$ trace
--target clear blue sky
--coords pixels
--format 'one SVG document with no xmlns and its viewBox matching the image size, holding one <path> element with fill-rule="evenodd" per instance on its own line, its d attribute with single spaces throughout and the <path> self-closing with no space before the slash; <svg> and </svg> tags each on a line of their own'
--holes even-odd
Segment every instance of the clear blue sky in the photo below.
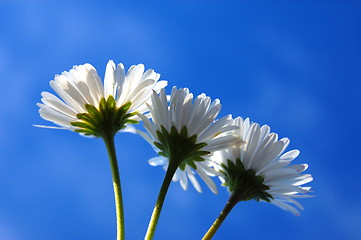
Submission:
<svg viewBox="0 0 361 240">
<path fill-rule="evenodd" d="M 300 149 L 301 153 L 295 163 L 309 163 L 307 172 L 315 176 L 312 184 L 316 198 L 300 200 L 305 209 L 299 218 L 272 205 L 250 201 L 237 205 L 214 239 L 361 239 L 360 149 L 361 119 L 361 3 L 356 1 L 165 1 L 114 3 L 83 1 L 54 2 L 42 1 L 0 1 L 0 240 L 82 240 L 115 239 L 115 216 L 111 175 L 105 149 L 101 140 L 84 138 L 72 132 L 34 128 L 32 124 L 48 124 L 38 116 L 36 103 L 40 101 L 42 91 L 52 91 L 48 83 L 55 76 L 77 64 L 92 63 L 103 76 L 107 61 L 123 62 L 127 68 L 133 64 L 143 63 L 161 74 L 161 79 L 168 80 L 170 86 L 187 87 L 195 94 L 205 93 L 213 98 L 219 98 L 223 105 L 221 116 L 228 114 L 250 118 L 258 123 L 270 125 L 272 130 L 292 140 L 289 149 Z M 163 169 L 147 165 L 147 160 L 155 155 L 151 147 L 138 135 L 121 134 L 116 139 L 124 196 L 127 239 L 142 239 L 164 175 Z M 203 184 L 204 194 L 199 194 L 192 188 L 184 192 L 178 184 L 172 184 L 161 216 L 155 239 L 200 239 L 222 208 L 228 196 L 225 189 L 221 188 L 218 195 L 213 195 Z"/>
</svg>

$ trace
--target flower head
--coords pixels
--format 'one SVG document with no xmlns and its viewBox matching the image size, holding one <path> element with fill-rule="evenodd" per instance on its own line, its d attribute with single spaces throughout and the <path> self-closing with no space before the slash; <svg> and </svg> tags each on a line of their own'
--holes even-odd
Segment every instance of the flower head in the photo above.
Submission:
<svg viewBox="0 0 361 240">
<path fill-rule="evenodd" d="M 186 190 L 188 185 L 188 178 L 198 192 L 201 192 L 201 188 L 197 180 L 194 175 L 196 171 L 213 192 L 217 193 L 217 188 L 209 176 L 214 176 L 215 172 L 207 159 L 212 152 L 241 143 L 240 138 L 230 134 L 222 137 L 221 134 L 235 129 L 236 127 L 229 124 L 233 122 L 231 116 L 226 116 L 216 121 L 215 120 L 221 109 L 221 105 L 218 99 L 211 102 L 211 99 L 204 94 L 200 95 L 193 100 L 193 94 L 186 88 L 177 89 L 173 86 L 169 106 L 164 88 L 161 91 L 159 96 L 155 91 L 151 97 L 152 105 L 148 105 L 152 118 L 152 122 L 144 116 L 139 115 L 143 121 L 148 134 L 140 132 L 143 137 L 150 143 L 161 156 L 150 160 L 149 163 L 154 166 L 159 165 L 164 165 L 165 170 L 171 167 L 175 167 L 176 171 L 172 181 L 179 181 L 183 189 Z"/>
<path fill-rule="evenodd" d="M 313 180 L 311 174 L 300 174 L 308 168 L 308 164 L 289 165 L 299 154 L 299 150 L 292 150 L 284 153 L 290 142 L 288 138 L 283 138 L 279 140 L 277 133 L 270 133 L 270 128 L 266 125 L 261 126 L 256 123 L 250 123 L 249 119 L 236 118 L 235 122 L 238 128 L 235 132 L 247 142 L 243 146 L 226 149 L 220 151 L 213 155 L 213 161 L 218 162 L 218 169 L 221 174 L 220 178 L 223 183 L 223 185 L 227 187 L 231 194 L 237 194 L 239 197 L 238 201 L 244 201 L 252 199 L 266 201 L 274 204 L 299 216 L 299 212 L 296 208 L 304 209 L 294 198 L 300 198 L 309 197 L 310 187 L 301 186 Z"/>
<path fill-rule="evenodd" d="M 41 101 L 44 103 L 38 103 L 40 116 L 44 119 L 52 122 L 60 126 L 54 128 L 66 129 L 93 136 L 100 137 L 106 134 L 113 134 L 126 127 L 127 123 L 136 123 L 139 119 L 135 113 L 143 113 L 147 111 L 146 103 L 149 99 L 153 90 L 159 92 L 159 90 L 167 85 L 167 81 L 158 81 L 160 75 L 151 69 L 144 72 L 144 64 L 132 65 L 126 74 L 122 63 L 116 66 L 113 61 L 109 61 L 106 68 L 104 80 L 104 87 L 97 72 L 93 66 L 89 64 L 75 66 L 68 72 L 64 72 L 60 75 L 56 75 L 54 80 L 50 81 L 50 85 L 60 98 L 48 92 L 43 92 Z"/>
</svg>

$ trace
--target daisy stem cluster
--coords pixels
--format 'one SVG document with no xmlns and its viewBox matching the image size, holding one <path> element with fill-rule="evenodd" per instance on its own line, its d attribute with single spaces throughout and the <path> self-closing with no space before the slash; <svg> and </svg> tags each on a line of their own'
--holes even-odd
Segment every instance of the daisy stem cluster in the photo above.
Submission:
<svg viewBox="0 0 361 240">
<path fill-rule="evenodd" d="M 165 92 L 166 81 L 158 81 L 160 75 L 150 69 L 144 72 L 144 64 L 134 65 L 126 73 L 123 64 L 115 65 L 113 61 L 108 61 L 103 84 L 94 67 L 89 64 L 75 66 L 69 71 L 57 76 L 49 83 L 61 98 L 47 92 L 43 92 L 39 112 L 41 117 L 58 125 L 60 127 L 40 126 L 50 128 L 67 129 L 84 135 L 102 138 L 106 146 L 111 168 L 116 210 L 117 240 L 124 240 L 124 213 L 120 177 L 114 141 L 114 137 L 118 132 L 130 130 L 130 125 L 138 123 L 142 119 L 148 134 L 139 130 L 133 131 L 143 136 L 154 148 L 161 157 L 153 158 L 148 162 L 153 166 L 164 165 L 166 172 L 145 236 L 145 240 L 153 239 L 168 189 L 172 181 L 179 181 L 183 189 L 187 190 L 188 178 L 198 192 L 202 192 L 201 187 L 196 178 L 195 172 L 201 177 L 213 193 L 218 193 L 217 188 L 211 178 L 218 176 L 231 195 L 222 211 L 204 236 L 202 240 L 211 240 L 219 228 L 234 207 L 238 202 L 252 200 L 269 202 L 293 213 L 299 215 L 297 208 L 304 209 L 294 198 L 307 198 L 311 188 L 303 185 L 314 180 L 310 174 L 300 174 L 308 168 L 307 164 L 289 165 L 299 154 L 299 150 L 292 150 L 284 153 L 289 143 L 289 138 L 278 139 L 278 134 L 270 132 L 270 127 L 251 122 L 248 118 L 244 120 L 240 117 L 233 119 L 231 115 L 216 120 L 221 108 L 219 99 L 213 101 L 203 93 L 195 98 L 188 88 L 173 87 L 171 95 L 167 96 Z"/>
<path fill-rule="evenodd" d="M 109 134 L 102 137 L 106 146 L 108 153 L 112 174 L 114 192 L 116 209 L 117 229 L 117 240 L 123 240 L 124 238 L 124 217 L 123 204 L 121 187 L 119 170 L 117 160 L 115 148 L 114 143 L 114 136 Z"/>
<path fill-rule="evenodd" d="M 176 171 L 178 167 L 176 164 L 170 164 L 168 167 L 167 171 L 160 190 L 154 209 L 149 223 L 145 238 L 145 240 L 149 240 L 153 239 L 156 228 L 160 215 L 165 198 L 166 195 L 171 182 L 174 174 Z"/>
</svg>

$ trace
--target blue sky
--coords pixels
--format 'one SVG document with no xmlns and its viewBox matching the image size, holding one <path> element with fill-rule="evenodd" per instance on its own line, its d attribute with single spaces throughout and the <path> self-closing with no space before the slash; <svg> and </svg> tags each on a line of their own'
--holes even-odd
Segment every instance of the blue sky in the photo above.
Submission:
<svg viewBox="0 0 361 240">
<path fill-rule="evenodd" d="M 43 1 L 0 1 L 0 240 L 30 240 L 115 239 L 115 218 L 110 169 L 105 149 L 100 139 L 89 139 L 67 131 L 34 128 L 32 124 L 48 124 L 38 116 L 36 103 L 40 101 L 42 91 L 52 91 L 48 83 L 55 75 L 70 69 L 74 65 L 90 62 L 103 75 L 107 61 L 123 62 L 127 68 L 133 64 L 143 63 L 161 74 L 161 79 L 169 80 L 169 86 L 188 87 L 195 94 L 205 93 L 214 99 L 219 98 L 223 106 L 221 116 L 228 114 L 250 118 L 254 121 L 268 125 L 282 137 L 291 138 L 289 149 L 300 149 L 301 155 L 294 161 L 309 164 L 307 172 L 315 176 L 312 184 L 316 198 L 300 200 L 305 209 L 299 218 L 272 205 L 251 201 L 238 204 L 213 239 L 360 239 L 361 199 L 359 172 L 360 167 L 361 101 L 361 3 L 357 1 L 162 1 L 124 3 L 81 1 L 55 2 Z M 139 136 L 130 134 L 119 134 L 116 139 L 124 197 L 127 239 L 142 239 L 164 175 L 163 169 L 147 165 L 147 160 L 155 155 L 151 147 Z M 200 239 L 223 207 L 228 195 L 222 187 L 216 196 L 202 184 L 205 193 L 199 194 L 192 188 L 184 192 L 178 184 L 171 184 L 154 239 Z"/>
</svg>

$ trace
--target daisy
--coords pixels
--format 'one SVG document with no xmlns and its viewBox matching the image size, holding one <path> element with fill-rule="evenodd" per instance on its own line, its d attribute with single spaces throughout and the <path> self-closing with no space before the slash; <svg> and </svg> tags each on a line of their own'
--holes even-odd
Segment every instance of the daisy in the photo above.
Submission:
<svg viewBox="0 0 361 240">
<path fill-rule="evenodd" d="M 159 96 L 155 91 L 151 97 L 152 105 L 148 105 L 152 120 L 151 122 L 146 116 L 138 115 L 144 121 L 144 126 L 148 133 L 140 132 L 141 135 L 151 144 L 161 157 L 154 158 L 149 161 L 151 165 L 164 165 L 164 168 L 167 172 L 161 189 L 159 194 L 157 203 L 152 216 L 146 237 L 146 239 L 152 239 L 164 199 L 171 180 L 175 181 L 179 181 L 184 190 L 188 188 L 188 178 L 197 191 L 201 193 L 201 188 L 195 176 L 195 172 L 202 178 L 210 189 L 217 194 L 217 189 L 210 177 L 215 175 L 215 171 L 211 167 L 208 158 L 212 152 L 243 143 L 242 140 L 237 136 L 230 134 L 221 137 L 221 135 L 238 127 L 230 125 L 233 121 L 230 115 L 215 121 L 221 109 L 220 101 L 217 99 L 212 102 L 210 98 L 202 94 L 193 99 L 193 94 L 186 88 L 177 89 L 173 87 L 170 98 L 170 103 L 168 104 L 167 97 L 163 88 Z"/>
<path fill-rule="evenodd" d="M 100 137 L 110 131 L 113 134 L 126 127 L 128 123 L 136 123 L 139 119 L 135 113 L 143 113 L 147 111 L 146 103 L 149 99 L 153 90 L 158 91 L 167 85 L 167 81 L 158 81 L 161 75 L 150 69 L 144 72 L 144 65 L 142 64 L 131 66 L 127 73 L 121 63 L 116 66 L 113 61 L 109 61 L 106 67 L 104 82 L 104 87 L 97 72 L 93 66 L 89 64 L 75 66 L 69 72 L 65 71 L 60 75 L 56 75 L 54 80 L 50 81 L 50 85 L 61 99 L 48 92 L 42 92 L 42 103 L 38 103 L 40 116 L 44 119 L 54 123 L 60 127 L 47 127 L 51 128 L 68 129 L 86 135 L 90 135 Z"/>
<path fill-rule="evenodd" d="M 89 64 L 75 66 L 68 72 L 64 72 L 60 75 L 56 75 L 54 80 L 50 81 L 50 85 L 60 98 L 50 93 L 46 92 L 42 93 L 42 103 L 38 103 L 40 115 L 43 119 L 50 121 L 60 127 L 36 126 L 51 128 L 65 129 L 77 132 L 83 135 L 100 137 L 104 140 L 109 156 L 112 173 L 115 201 L 117 222 L 117 240 L 124 240 L 124 219 L 121 189 L 120 178 L 114 142 L 114 137 L 117 132 L 126 128 L 130 124 L 138 123 L 139 118 L 136 114 L 148 111 L 146 104 L 148 102 L 153 91 L 158 92 L 167 85 L 167 81 L 159 81 L 160 75 L 151 70 L 144 71 L 144 65 L 140 64 L 135 66 L 131 66 L 126 74 L 122 63 L 116 66 L 113 61 L 109 61 L 106 67 L 104 82 L 104 87 L 97 72 L 93 66 Z"/>
<path fill-rule="evenodd" d="M 152 122 L 147 118 L 142 115 L 138 114 L 143 121 L 148 134 L 138 131 L 154 148 L 157 153 L 162 156 L 148 160 L 151 166 L 164 165 L 164 170 L 168 170 L 169 164 L 178 166 L 173 177 L 173 181 L 179 181 L 183 189 L 186 190 L 188 185 L 188 178 L 198 192 L 202 192 L 200 185 L 194 175 L 196 171 L 211 190 L 217 194 L 217 189 L 214 183 L 209 176 L 215 176 L 216 173 L 212 167 L 208 158 L 212 152 L 236 145 L 242 142 L 238 136 L 230 134 L 225 136 L 219 136 L 223 133 L 236 129 L 236 126 L 230 125 L 233 121 L 231 115 L 226 116 L 216 121 L 215 120 L 221 109 L 220 101 L 217 99 L 212 102 L 210 98 L 203 94 L 199 95 L 193 102 L 193 94 L 186 88 L 177 89 L 173 87 L 170 99 L 170 104 L 168 105 L 167 97 L 163 88 L 158 96 L 155 91 L 151 97 L 152 105 L 148 105 L 152 118 Z"/>
<path fill-rule="evenodd" d="M 297 208 L 304 209 L 295 199 L 309 197 L 310 187 L 301 186 L 314 180 L 310 174 L 302 174 L 307 168 L 308 164 L 289 165 L 299 154 L 299 150 L 292 150 L 284 153 L 290 142 L 288 138 L 278 139 L 277 133 L 270 133 L 270 127 L 266 125 L 261 126 L 256 123 L 251 123 L 248 118 L 244 120 L 240 117 L 235 119 L 235 124 L 239 127 L 234 133 L 238 135 L 247 142 L 243 146 L 230 148 L 219 151 L 212 156 L 212 160 L 217 163 L 215 167 L 219 171 L 219 176 L 223 184 L 227 188 L 230 193 L 230 198 L 224 209 L 219 217 L 203 239 L 210 239 L 218 228 L 224 219 L 234 206 L 239 202 L 254 199 L 258 201 L 262 201 L 269 202 L 298 216 L 300 214 Z"/>
</svg>

